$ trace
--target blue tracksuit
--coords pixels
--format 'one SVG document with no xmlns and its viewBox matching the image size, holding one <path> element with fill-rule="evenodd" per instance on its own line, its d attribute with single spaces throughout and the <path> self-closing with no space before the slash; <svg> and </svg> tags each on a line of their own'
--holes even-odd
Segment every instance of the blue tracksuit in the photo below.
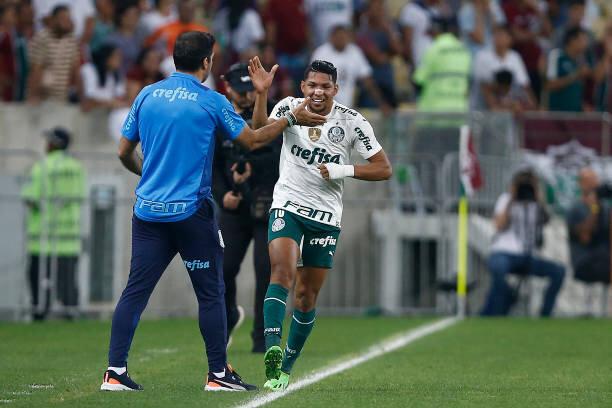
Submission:
<svg viewBox="0 0 612 408">
<path fill-rule="evenodd" d="M 223 244 L 215 215 L 215 206 L 211 196 L 212 164 L 216 132 L 233 141 L 247 125 L 224 96 L 203 86 L 193 75 L 175 72 L 168 78 L 144 88 L 136 98 L 123 127 L 123 136 L 129 140 L 141 143 L 143 155 L 142 177 L 137 187 L 132 224 L 132 257 L 129 278 L 113 316 L 108 365 L 118 367 L 125 366 L 132 339 L 140 317 L 156 284 L 169 263 L 178 252 L 181 256 L 191 280 L 198 300 L 200 329 L 206 345 L 210 371 L 223 371 L 225 364 L 226 321 L 222 264 L 223 260 Z"/>
</svg>

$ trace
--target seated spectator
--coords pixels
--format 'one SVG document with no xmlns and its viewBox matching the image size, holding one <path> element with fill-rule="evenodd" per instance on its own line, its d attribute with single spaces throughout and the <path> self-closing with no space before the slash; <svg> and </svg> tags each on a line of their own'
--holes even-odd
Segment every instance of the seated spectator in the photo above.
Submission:
<svg viewBox="0 0 612 408">
<path fill-rule="evenodd" d="M 316 48 L 322 45 L 329 39 L 333 27 L 341 26 L 352 27 L 354 7 L 353 6 L 353 0 L 304 0 L 304 5 L 309 21 L 311 29 L 313 43 Z"/>
<path fill-rule="evenodd" d="M 580 28 L 573 28 L 568 31 L 565 36 L 563 49 L 555 49 L 551 51 L 548 58 L 547 77 L 546 89 L 548 90 L 548 109 L 552 111 L 559 111 L 580 112 L 584 110 L 584 103 L 585 81 L 592 75 L 592 70 L 587 61 L 585 54 L 588 44 L 588 39 L 586 33 Z"/>
<path fill-rule="evenodd" d="M 219 40 L 220 47 L 226 50 L 226 57 L 225 64 L 231 64 L 237 61 L 243 53 L 258 49 L 259 45 L 264 41 L 265 34 L 259 14 L 253 9 L 243 0 L 227 0 L 225 6 L 220 9 L 216 15 L 213 24 L 215 34 Z"/>
<path fill-rule="evenodd" d="M 594 71 L 594 78 L 596 89 L 596 101 L 598 110 L 605 112 L 612 113 L 612 21 L 606 27 L 603 37 L 599 46 L 599 52 L 600 56 L 599 61 Z"/>
<path fill-rule="evenodd" d="M 98 108 L 103 108 L 114 109 L 127 106 L 125 81 L 120 72 L 121 60 L 121 52 L 114 44 L 105 44 L 92 54 L 92 62 L 84 64 L 80 69 L 82 87 L 81 108 L 85 112 Z"/>
<path fill-rule="evenodd" d="M 491 48 L 493 44 L 494 27 L 500 25 L 505 24 L 505 15 L 496 0 L 469 0 L 462 5 L 458 15 L 459 27 L 462 41 L 466 44 L 473 56 L 482 49 Z"/>
<path fill-rule="evenodd" d="M 303 74 L 308 64 L 309 58 L 308 47 L 309 34 L 304 6 L 304 0 L 268 0 L 263 14 L 265 23 L 266 37 L 266 43 L 272 45 L 277 55 L 280 66 L 288 70 L 294 82 L 297 86 L 303 78 Z"/>
<path fill-rule="evenodd" d="M 406 61 L 414 70 L 420 63 L 422 58 L 426 51 L 431 45 L 433 41 L 430 31 L 431 20 L 436 17 L 440 17 L 440 12 L 438 8 L 441 2 L 440 0 L 424 0 L 422 1 L 410 1 L 401 9 L 398 21 L 401 30 L 404 55 Z"/>
<path fill-rule="evenodd" d="M 362 25 L 357 35 L 357 43 L 364 53 L 372 67 L 372 76 L 386 103 L 395 108 L 398 104 L 395 89 L 394 71 L 391 61 L 394 56 L 401 54 L 401 41 L 392 21 L 386 13 L 384 0 L 370 0 L 362 18 Z M 359 106 L 371 108 L 377 106 L 376 100 L 366 92 L 360 92 Z"/>
<path fill-rule="evenodd" d="M 590 168 L 583 168 L 579 174 L 579 183 L 581 195 L 568 214 L 567 219 L 570 241 L 571 260 L 574 271 L 574 278 L 587 283 L 601 282 L 610 284 L 610 207 L 604 200 L 612 198 L 612 189 L 608 186 L 602 186 L 596 173 Z"/>
<path fill-rule="evenodd" d="M 120 49 L 122 57 L 121 61 L 120 74 L 124 77 L 136 61 L 141 49 L 141 44 L 137 34 L 137 28 L 140 15 L 140 11 L 136 3 L 128 2 L 121 6 L 116 12 L 115 18 L 116 30 L 108 37 L 107 42 L 113 44 Z"/>
<path fill-rule="evenodd" d="M 207 27 L 194 22 L 195 18 L 195 4 L 194 0 L 178 0 L 177 9 L 178 7 L 178 20 L 167 24 L 160 27 L 144 41 L 144 47 L 152 47 L 161 41 L 165 49 L 168 56 L 172 56 L 176 40 L 180 34 L 189 31 L 198 31 L 207 32 L 209 31 Z"/>
<path fill-rule="evenodd" d="M 376 101 L 378 105 L 385 115 L 390 114 L 393 109 L 385 100 L 382 96 L 380 91 L 372 77 L 372 69 L 366 58 L 360 48 L 352 42 L 350 28 L 343 26 L 338 26 L 331 29 L 329 41 L 316 49 L 311 56 L 311 60 L 322 60 L 330 62 L 337 68 L 338 74 L 337 82 L 339 90 L 334 99 L 340 103 L 349 107 L 354 106 L 355 91 L 357 83 L 360 82 Z"/>
<path fill-rule="evenodd" d="M 112 0 L 95 0 L 97 14 L 95 16 L 93 30 L 89 46 L 91 53 L 95 52 L 100 46 L 106 42 L 108 37 L 114 30 L 114 19 L 115 7 Z"/>
<path fill-rule="evenodd" d="M 514 83 L 512 72 L 504 69 L 495 73 L 494 77 L 494 81 L 492 85 L 488 86 L 485 92 L 486 109 L 493 111 L 508 111 L 517 114 L 528 110 L 532 110 L 536 108 L 534 101 L 530 96 L 526 88 Z"/>
<path fill-rule="evenodd" d="M 131 105 L 138 93 L 146 86 L 161 80 L 165 77 L 160 68 L 162 60 L 162 56 L 161 52 L 153 48 L 146 48 L 141 51 L 136 63 L 128 73 L 127 76 L 127 102 Z"/>
<path fill-rule="evenodd" d="M 543 244 L 543 227 L 548 221 L 548 215 L 546 211 L 536 175 L 530 170 L 523 170 L 514 175 L 509 192 L 504 193 L 498 198 L 494 212 L 494 222 L 496 230 L 490 249 L 490 254 L 487 262 L 491 276 L 492 282 L 481 313 L 484 316 L 492 316 L 507 315 L 515 300 L 515 295 L 506 280 L 509 273 L 524 276 L 534 275 L 548 278 L 549 282 L 539 314 L 548 318 L 552 314 L 557 296 L 562 285 L 565 273 L 563 266 L 538 256 L 537 251 Z"/>
<path fill-rule="evenodd" d="M 165 25 L 176 21 L 177 17 L 175 6 L 175 0 L 155 0 L 153 9 L 146 12 L 141 17 L 138 30 L 140 38 L 145 39 L 159 28 Z"/>
<path fill-rule="evenodd" d="M 39 31 L 31 41 L 29 50 L 30 70 L 28 81 L 27 98 L 29 103 L 36 103 L 48 99 L 64 102 L 69 101 L 69 95 L 75 96 L 78 77 L 78 70 L 80 63 L 78 42 L 72 34 L 73 27 L 68 7 L 61 5 L 53 9 L 49 23 L 49 28 Z"/>
<path fill-rule="evenodd" d="M 471 54 L 456 36 L 456 25 L 452 20 L 439 18 L 432 21 L 431 30 L 434 36 L 434 41 L 425 54 L 413 77 L 415 83 L 422 88 L 417 106 L 420 111 L 439 112 L 460 112 L 467 111 L 468 105 L 468 88 L 471 65 Z"/>
<path fill-rule="evenodd" d="M 16 91 L 15 86 L 17 82 L 17 56 L 15 52 L 15 45 L 17 41 L 16 34 L 16 28 L 17 20 L 16 7 L 11 5 L 4 6 L 0 5 L 0 101 L 8 102 L 13 101 L 16 96 Z"/>
<path fill-rule="evenodd" d="M 496 26 L 494 30 L 493 47 L 483 49 L 477 53 L 473 66 L 473 83 L 471 95 L 471 103 L 473 109 L 491 109 L 491 102 L 487 103 L 485 96 L 490 87 L 494 85 L 495 74 L 501 70 L 506 70 L 510 72 L 512 76 L 513 87 L 517 86 L 522 88 L 532 101 L 530 104 L 535 105 L 535 100 L 529 86 L 529 78 L 524 64 L 519 54 L 515 51 L 511 49 L 512 43 L 512 38 L 507 26 Z"/>
</svg>

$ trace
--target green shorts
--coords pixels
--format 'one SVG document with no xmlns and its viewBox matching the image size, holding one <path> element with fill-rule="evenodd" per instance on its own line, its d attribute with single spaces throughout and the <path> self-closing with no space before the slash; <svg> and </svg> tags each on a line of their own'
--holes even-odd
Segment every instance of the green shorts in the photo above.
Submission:
<svg viewBox="0 0 612 408">
<path fill-rule="evenodd" d="M 301 259 L 298 263 L 298 266 L 325 268 L 331 268 L 333 264 L 333 260 L 340 232 L 340 228 L 314 221 L 282 209 L 272 209 L 270 213 L 268 231 L 268 242 L 281 237 L 287 237 L 293 239 L 297 243 L 301 250 Z"/>
</svg>

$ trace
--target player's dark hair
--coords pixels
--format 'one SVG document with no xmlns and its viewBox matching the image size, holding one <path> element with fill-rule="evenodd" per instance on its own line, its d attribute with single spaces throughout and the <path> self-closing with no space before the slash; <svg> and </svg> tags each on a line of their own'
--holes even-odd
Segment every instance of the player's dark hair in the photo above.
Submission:
<svg viewBox="0 0 612 408">
<path fill-rule="evenodd" d="M 310 72 L 318 72 L 330 75 L 333 83 L 335 84 L 337 80 L 337 70 L 335 66 L 331 63 L 327 61 L 319 60 L 313 60 L 306 69 L 304 73 L 304 80 L 306 80 Z"/>
<path fill-rule="evenodd" d="M 202 65 L 203 60 L 208 58 L 210 60 L 216 40 L 212 34 L 204 32 L 194 31 L 190 31 L 182 34 L 177 38 L 173 53 L 173 57 L 176 69 L 181 71 L 194 72 L 198 70 Z"/>
<path fill-rule="evenodd" d="M 566 31 L 566 32 L 563 38 L 563 44 L 564 46 L 568 46 L 572 41 L 580 36 L 580 35 L 585 33 L 585 30 L 580 27 L 573 27 Z"/>
<path fill-rule="evenodd" d="M 69 7 L 67 5 L 63 4 L 59 4 L 52 9 L 51 14 L 52 17 L 56 17 L 59 13 L 66 11 L 70 11 Z"/>
</svg>

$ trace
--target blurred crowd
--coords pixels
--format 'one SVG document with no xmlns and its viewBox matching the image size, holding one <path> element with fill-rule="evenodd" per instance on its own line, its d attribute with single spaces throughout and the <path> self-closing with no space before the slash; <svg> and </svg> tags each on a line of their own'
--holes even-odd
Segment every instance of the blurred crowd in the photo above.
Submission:
<svg viewBox="0 0 612 408">
<path fill-rule="evenodd" d="M 313 58 L 329 60 L 338 67 L 340 92 L 337 98 L 343 104 L 381 109 L 387 115 L 403 103 L 415 103 L 418 109 L 430 111 L 499 110 L 612 111 L 612 3 L 606 0 L 194 0 L 0 0 L 0 97 L 2 101 L 36 103 L 45 100 L 57 100 L 80 104 L 84 111 L 102 107 L 118 112 L 117 122 L 141 88 L 170 74 L 174 69 L 171 55 L 176 37 L 184 31 L 197 30 L 213 32 L 218 40 L 212 77 L 207 85 L 224 92 L 221 76 L 231 64 L 259 54 L 265 66 L 281 64 L 270 96 L 276 100 L 299 92 L 299 81 L 308 62 Z"/>
</svg>

